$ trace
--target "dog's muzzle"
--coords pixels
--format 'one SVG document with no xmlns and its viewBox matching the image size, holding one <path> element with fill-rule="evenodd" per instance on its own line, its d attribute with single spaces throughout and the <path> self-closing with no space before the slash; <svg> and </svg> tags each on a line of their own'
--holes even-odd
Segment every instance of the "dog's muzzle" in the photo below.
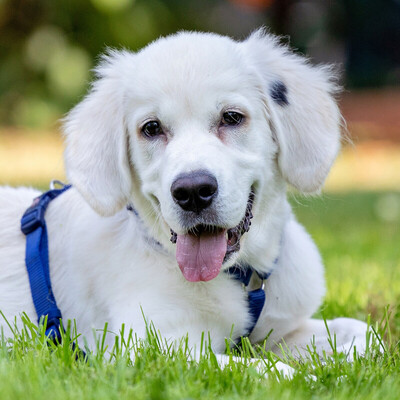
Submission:
<svg viewBox="0 0 400 400">
<path fill-rule="evenodd" d="M 237 226 L 227 229 L 216 226 L 202 224 L 198 225 L 189 230 L 186 234 L 178 235 L 171 228 L 171 242 L 177 244 L 176 258 L 179 266 L 186 279 L 193 282 L 200 281 L 207 281 L 213 279 L 219 274 L 222 264 L 228 260 L 234 252 L 240 251 L 240 241 L 243 234 L 249 231 L 253 215 L 252 210 L 254 199 L 254 193 L 252 189 L 249 195 L 244 217 L 242 219 Z"/>
</svg>

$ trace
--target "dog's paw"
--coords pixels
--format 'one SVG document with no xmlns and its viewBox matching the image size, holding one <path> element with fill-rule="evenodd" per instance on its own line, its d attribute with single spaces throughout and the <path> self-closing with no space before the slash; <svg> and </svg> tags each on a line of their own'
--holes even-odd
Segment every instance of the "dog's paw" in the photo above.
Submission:
<svg viewBox="0 0 400 400">
<path fill-rule="evenodd" d="M 364 322 L 358 320 L 347 318 L 338 318 L 333 320 L 328 324 L 330 331 L 335 334 L 336 350 L 345 354 L 348 362 L 354 361 L 354 357 L 358 355 L 361 356 L 365 355 L 368 349 L 374 348 L 378 347 L 380 351 L 384 351 L 383 345 L 376 346 L 377 343 L 381 343 L 381 339 L 377 335 L 375 331 Z"/>
<path fill-rule="evenodd" d="M 249 362 L 249 366 L 252 366 L 256 370 L 258 374 L 266 378 L 272 373 L 275 373 L 279 378 L 288 379 L 292 379 L 295 373 L 295 369 L 288 365 L 280 361 L 273 362 L 262 359 L 250 359 Z"/>
<path fill-rule="evenodd" d="M 272 373 L 276 373 L 281 378 L 287 379 L 291 379 L 294 375 L 295 371 L 292 367 L 280 361 L 273 361 L 262 359 L 254 358 L 248 359 L 244 359 L 239 357 L 222 355 L 216 355 L 216 357 L 218 364 L 221 369 L 227 368 L 231 368 L 233 363 L 239 363 L 243 364 L 247 367 L 253 368 L 260 376 L 267 378 Z"/>
</svg>

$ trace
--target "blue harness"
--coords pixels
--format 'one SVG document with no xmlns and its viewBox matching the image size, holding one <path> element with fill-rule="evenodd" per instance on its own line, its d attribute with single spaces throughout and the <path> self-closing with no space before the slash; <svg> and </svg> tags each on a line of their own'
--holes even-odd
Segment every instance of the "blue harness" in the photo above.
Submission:
<svg viewBox="0 0 400 400">
<path fill-rule="evenodd" d="M 70 188 L 72 186 L 68 185 L 58 189 L 53 189 L 46 192 L 34 199 L 33 203 L 26 211 L 21 220 L 21 230 L 26 236 L 26 254 L 25 259 L 33 301 L 38 318 L 38 323 L 42 322 L 47 315 L 46 335 L 55 340 L 61 341 L 61 336 L 60 331 L 62 314 L 58 307 L 52 290 L 49 269 L 48 239 L 45 218 L 45 212 L 50 202 Z M 256 271 L 250 266 L 234 266 L 228 268 L 227 273 L 242 284 L 247 289 L 254 271 L 262 282 L 261 287 L 255 290 L 247 291 L 249 312 L 251 316 L 251 323 L 245 336 L 249 336 L 257 323 L 265 302 L 264 282 L 270 275 L 270 273 L 262 274 Z M 128 206 L 128 210 L 132 211 L 137 215 L 136 211 L 132 207 Z M 277 258 L 273 264 L 277 264 Z"/>
<path fill-rule="evenodd" d="M 26 248 L 25 261 L 27 269 L 33 302 L 35 307 L 38 318 L 38 323 L 42 322 L 47 315 L 46 335 L 55 340 L 61 341 L 60 326 L 61 312 L 57 306 L 51 285 L 49 269 L 48 241 L 47 234 L 47 230 L 44 216 L 49 203 L 61 194 L 70 188 L 70 186 L 66 186 L 61 189 L 54 189 L 46 192 L 34 200 L 32 205 L 25 212 L 21 220 L 21 230 L 26 236 Z"/>
<path fill-rule="evenodd" d="M 263 308 L 265 301 L 264 281 L 268 279 L 271 273 L 262 274 L 254 270 L 250 265 L 244 266 L 237 267 L 239 266 L 234 265 L 227 270 L 227 273 L 242 284 L 244 288 L 247 288 L 254 272 L 262 283 L 258 289 L 247 291 L 248 299 L 248 307 L 251 318 L 251 322 L 249 327 L 247 329 L 247 333 L 243 336 L 249 336 L 254 329 L 257 323 Z M 275 266 L 277 264 L 278 258 L 274 262 Z"/>
</svg>

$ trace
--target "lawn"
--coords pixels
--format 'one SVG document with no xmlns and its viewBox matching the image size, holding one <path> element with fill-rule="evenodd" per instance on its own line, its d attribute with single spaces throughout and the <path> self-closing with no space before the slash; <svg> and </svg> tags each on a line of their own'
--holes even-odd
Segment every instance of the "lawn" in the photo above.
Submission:
<svg viewBox="0 0 400 400">
<path fill-rule="evenodd" d="M 114 357 L 108 362 L 100 352 L 88 355 L 88 363 L 81 359 L 75 360 L 75 355 L 67 341 L 60 347 L 48 346 L 42 332 L 26 321 L 26 329 L 9 342 L 0 338 L 0 399 L 42 399 L 48 396 L 57 399 L 278 399 L 337 399 L 399 399 L 400 388 L 400 193 L 387 185 L 383 191 L 359 191 L 366 186 L 353 184 L 357 190 L 336 191 L 332 190 L 318 197 L 290 196 L 297 218 L 304 224 L 320 248 L 326 267 L 328 293 L 317 317 L 331 318 L 338 316 L 354 317 L 366 321 L 370 318 L 372 326 L 379 330 L 384 340 L 385 351 L 381 354 L 374 351 L 350 364 L 339 353 L 321 363 L 315 356 L 311 362 L 288 361 L 299 371 L 292 380 L 282 380 L 272 371 L 268 379 L 260 376 L 254 368 L 248 368 L 241 364 L 233 364 L 223 370 L 219 369 L 211 354 L 205 354 L 199 363 L 188 362 L 186 347 L 174 352 L 161 345 L 154 333 L 150 333 L 148 341 L 136 343 L 128 352 L 120 342 L 114 350 Z M 5 149 L 7 137 L 3 136 L 0 141 L 1 164 L 10 166 L 14 157 Z M 61 156 L 57 142 L 47 150 L 58 166 Z M 31 182 L 24 174 L 15 175 L 15 168 L 11 168 L 14 178 L 7 183 L 16 184 Z M 48 176 L 57 171 L 51 167 L 49 171 L 43 172 L 42 181 L 32 181 L 36 185 L 44 187 Z M 136 353 L 135 362 L 130 361 L 129 352 Z M 0 183 L 6 183 L 6 175 L 0 174 Z M 244 357 L 253 351 L 245 346 Z M 24 153 L 28 157 L 34 150 Z"/>
</svg>

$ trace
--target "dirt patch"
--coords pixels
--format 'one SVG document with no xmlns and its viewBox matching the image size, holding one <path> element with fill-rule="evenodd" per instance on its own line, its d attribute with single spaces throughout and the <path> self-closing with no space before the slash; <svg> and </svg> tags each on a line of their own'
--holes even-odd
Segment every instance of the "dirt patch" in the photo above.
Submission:
<svg viewBox="0 0 400 400">
<path fill-rule="evenodd" d="M 54 132 L 34 132 L 9 129 L 0 131 L 0 184 L 16 186 L 23 185 L 27 185 L 36 187 L 46 185 L 53 179 L 65 179 L 62 154 L 63 150 L 62 139 L 60 135 Z"/>
<path fill-rule="evenodd" d="M 358 143 L 357 145 L 344 147 L 332 169 L 325 186 L 326 191 L 376 190 L 389 190 L 400 191 L 400 143 L 396 143 L 388 141 L 374 141 L 370 140 Z"/>
</svg>

